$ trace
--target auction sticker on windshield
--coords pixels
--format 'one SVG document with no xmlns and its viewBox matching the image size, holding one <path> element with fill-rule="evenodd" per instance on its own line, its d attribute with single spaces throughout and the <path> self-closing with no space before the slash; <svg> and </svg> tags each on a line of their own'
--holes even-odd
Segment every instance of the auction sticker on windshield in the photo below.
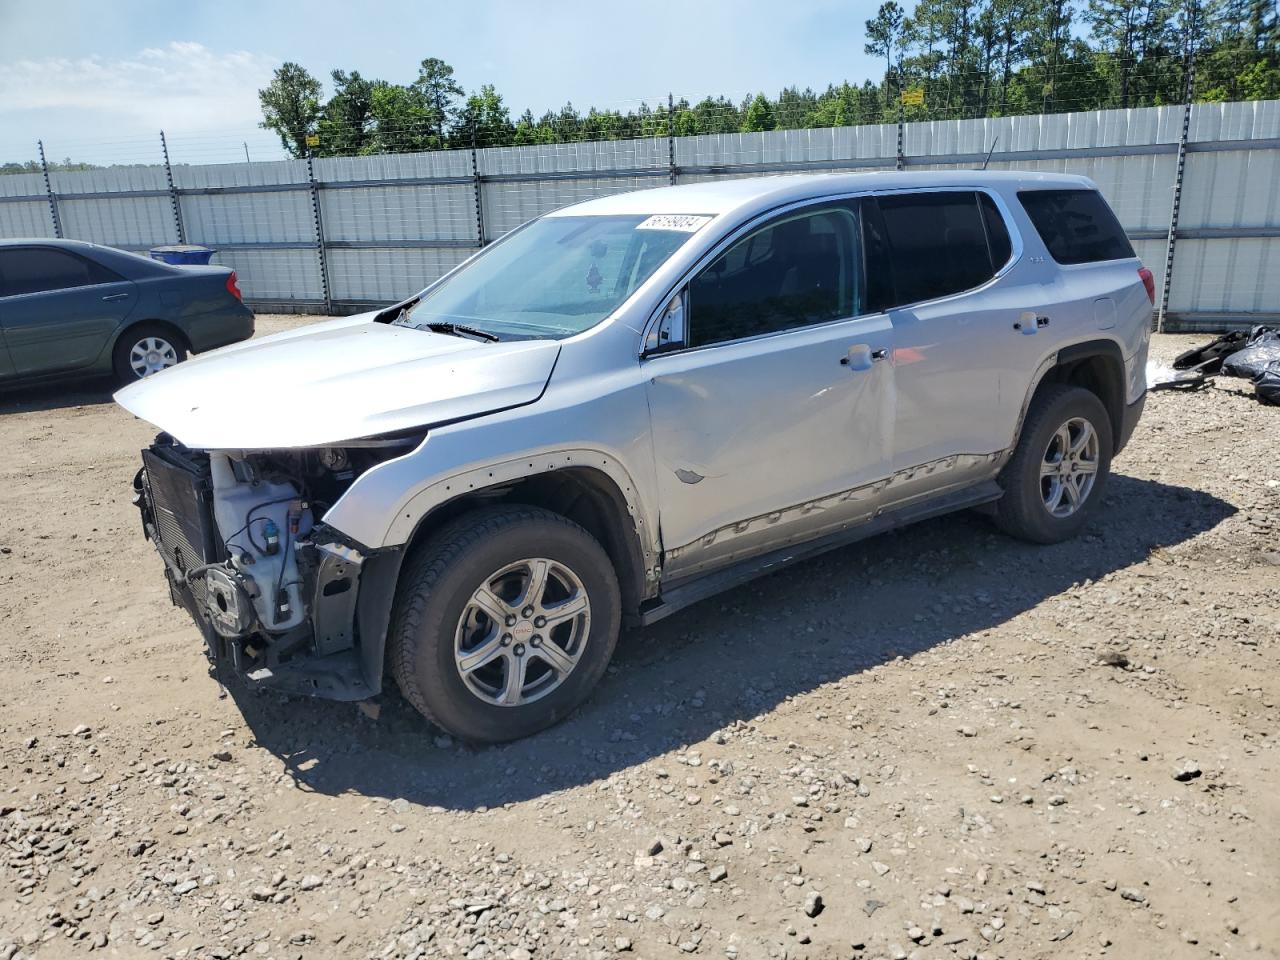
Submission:
<svg viewBox="0 0 1280 960">
<path fill-rule="evenodd" d="M 663 230 L 669 230 L 687 232 L 695 232 L 711 221 L 713 217 L 705 215 L 653 215 L 637 225 L 636 229 Z"/>
</svg>

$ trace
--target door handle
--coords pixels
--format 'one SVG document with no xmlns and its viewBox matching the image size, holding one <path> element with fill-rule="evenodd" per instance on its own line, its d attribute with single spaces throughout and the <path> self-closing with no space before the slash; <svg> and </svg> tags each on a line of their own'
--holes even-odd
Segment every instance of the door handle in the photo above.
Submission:
<svg viewBox="0 0 1280 960">
<path fill-rule="evenodd" d="M 884 359 L 887 355 L 887 351 L 882 349 L 873 351 L 867 343 L 851 345 L 848 349 L 846 355 L 840 358 L 840 364 L 848 367 L 852 370 L 865 370 L 870 369 L 874 362 Z"/>
<path fill-rule="evenodd" d="M 105 302 L 111 302 L 125 299 L 130 295 L 127 293 L 120 293 L 104 296 L 101 299 Z"/>
<path fill-rule="evenodd" d="M 1013 329 L 1020 332 L 1025 335 L 1035 334 L 1040 327 L 1048 326 L 1049 318 L 1042 316 L 1030 311 L 1021 314 L 1018 321 L 1014 322 Z"/>
</svg>

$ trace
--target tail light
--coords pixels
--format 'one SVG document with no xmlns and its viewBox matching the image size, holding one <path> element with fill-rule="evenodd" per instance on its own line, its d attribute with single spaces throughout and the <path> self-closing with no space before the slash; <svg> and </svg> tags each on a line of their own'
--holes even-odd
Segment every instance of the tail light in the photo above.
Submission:
<svg viewBox="0 0 1280 960">
<path fill-rule="evenodd" d="M 243 301 L 241 289 L 238 286 L 236 273 L 233 271 L 227 276 L 226 283 L 226 290 L 239 301 Z M 1151 290 L 1150 281 L 1148 280 L 1148 285 L 1149 293 Z"/>
<path fill-rule="evenodd" d="M 1153 306 L 1155 302 L 1155 290 L 1154 275 L 1146 266 L 1138 268 L 1138 272 L 1147 294 L 1150 301 Z M 234 281 L 234 273 L 232 278 Z"/>
</svg>

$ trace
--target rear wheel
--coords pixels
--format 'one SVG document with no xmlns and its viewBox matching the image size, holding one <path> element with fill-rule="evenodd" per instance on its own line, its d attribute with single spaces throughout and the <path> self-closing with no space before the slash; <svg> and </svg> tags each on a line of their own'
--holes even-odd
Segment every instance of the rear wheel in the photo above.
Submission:
<svg viewBox="0 0 1280 960">
<path fill-rule="evenodd" d="M 463 739 L 476 742 L 500 742 L 526 736 L 558 721 L 584 700 L 602 676 L 615 647 L 622 615 L 617 579 L 605 551 L 584 529 L 559 515 L 536 507 L 502 506 L 468 513 L 443 529 L 410 560 L 400 581 L 389 642 L 392 673 L 406 698 L 429 720 Z"/>
<path fill-rule="evenodd" d="M 1099 506 L 1109 474 L 1113 444 L 1112 427 L 1105 407 L 1095 394 L 1082 388 L 1064 385 L 1047 385 L 1037 394 L 1028 412 L 1015 453 L 998 478 L 1006 493 L 996 506 L 996 523 L 1007 533 L 1032 542 L 1057 543 L 1077 535 Z"/>
<path fill-rule="evenodd" d="M 118 381 L 125 384 L 144 378 L 183 361 L 187 356 L 186 346 L 180 337 L 162 324 L 144 323 L 126 330 L 116 343 L 113 355 L 113 368 Z"/>
</svg>

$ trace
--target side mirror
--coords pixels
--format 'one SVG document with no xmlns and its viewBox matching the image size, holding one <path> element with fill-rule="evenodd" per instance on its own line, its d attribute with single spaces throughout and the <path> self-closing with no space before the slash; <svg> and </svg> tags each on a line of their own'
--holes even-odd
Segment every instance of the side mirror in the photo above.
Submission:
<svg viewBox="0 0 1280 960">
<path fill-rule="evenodd" d="M 671 299 L 658 323 L 651 331 L 646 343 L 646 353 L 655 353 L 685 345 L 686 335 L 686 313 L 685 306 L 686 292 L 682 290 Z"/>
</svg>

